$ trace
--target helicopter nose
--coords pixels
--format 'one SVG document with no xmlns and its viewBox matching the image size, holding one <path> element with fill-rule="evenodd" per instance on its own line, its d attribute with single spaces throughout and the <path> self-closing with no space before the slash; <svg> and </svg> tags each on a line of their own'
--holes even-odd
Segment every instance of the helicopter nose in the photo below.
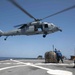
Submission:
<svg viewBox="0 0 75 75">
<path fill-rule="evenodd" d="M 62 31 L 63 30 L 58 27 L 55 28 L 60 31 L 61 33 Z"/>
<path fill-rule="evenodd" d="M 62 32 L 62 29 L 59 29 L 60 32 Z"/>
</svg>

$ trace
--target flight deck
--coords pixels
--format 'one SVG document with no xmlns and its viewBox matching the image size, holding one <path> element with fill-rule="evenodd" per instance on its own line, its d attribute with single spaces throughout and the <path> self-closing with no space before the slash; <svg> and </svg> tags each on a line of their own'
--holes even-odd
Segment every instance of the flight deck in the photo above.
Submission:
<svg viewBox="0 0 75 75">
<path fill-rule="evenodd" d="M 69 60 L 64 60 L 64 63 L 59 62 L 61 63 L 45 63 L 45 60 L 43 59 L 21 59 L 23 60 L 19 59 L 21 60 L 13 59 L 9 59 L 11 60 L 4 60 L 0 61 L 0 75 L 75 75 L 75 68 L 73 68 L 74 64 L 73 61 Z"/>
</svg>

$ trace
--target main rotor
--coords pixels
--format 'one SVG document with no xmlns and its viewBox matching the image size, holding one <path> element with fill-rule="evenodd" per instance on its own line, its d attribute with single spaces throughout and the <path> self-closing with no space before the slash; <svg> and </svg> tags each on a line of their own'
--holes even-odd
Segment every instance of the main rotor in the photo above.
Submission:
<svg viewBox="0 0 75 75">
<path fill-rule="evenodd" d="M 27 15 L 31 18 L 35 20 L 33 21 L 40 21 L 45 19 L 59 14 L 64 12 L 75 8 L 75 5 L 72 6 L 64 9 L 60 11 L 47 16 L 41 19 L 38 19 L 33 16 L 28 12 L 24 9 L 14 0 L 9 0 L 11 3 L 17 7 Z"/>
</svg>

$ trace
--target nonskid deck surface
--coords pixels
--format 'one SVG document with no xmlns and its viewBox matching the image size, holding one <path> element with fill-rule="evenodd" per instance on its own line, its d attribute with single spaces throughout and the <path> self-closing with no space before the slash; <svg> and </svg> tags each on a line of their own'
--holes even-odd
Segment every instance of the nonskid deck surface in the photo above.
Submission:
<svg viewBox="0 0 75 75">
<path fill-rule="evenodd" d="M 27 60 L 22 59 L 24 60 L 19 60 L 15 59 L 17 60 L 9 59 L 11 60 L 6 60 L 0 61 L 0 75 L 75 75 L 75 68 L 73 68 L 74 64 L 73 61 L 68 60 L 64 60 L 64 63 L 59 62 L 61 63 L 45 63 L 45 61 L 43 58 L 42 60 L 36 59 L 30 59 L 32 60 L 28 59 L 29 60 L 25 59 Z"/>
</svg>

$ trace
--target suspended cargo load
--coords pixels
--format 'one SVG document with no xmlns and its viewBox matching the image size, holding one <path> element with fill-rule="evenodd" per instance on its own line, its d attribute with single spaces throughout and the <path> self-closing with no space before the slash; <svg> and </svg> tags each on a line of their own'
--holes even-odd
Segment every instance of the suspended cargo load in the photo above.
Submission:
<svg viewBox="0 0 75 75">
<path fill-rule="evenodd" d="M 45 54 L 45 62 L 48 63 L 57 63 L 56 54 L 55 52 L 51 51 L 47 52 Z"/>
</svg>

